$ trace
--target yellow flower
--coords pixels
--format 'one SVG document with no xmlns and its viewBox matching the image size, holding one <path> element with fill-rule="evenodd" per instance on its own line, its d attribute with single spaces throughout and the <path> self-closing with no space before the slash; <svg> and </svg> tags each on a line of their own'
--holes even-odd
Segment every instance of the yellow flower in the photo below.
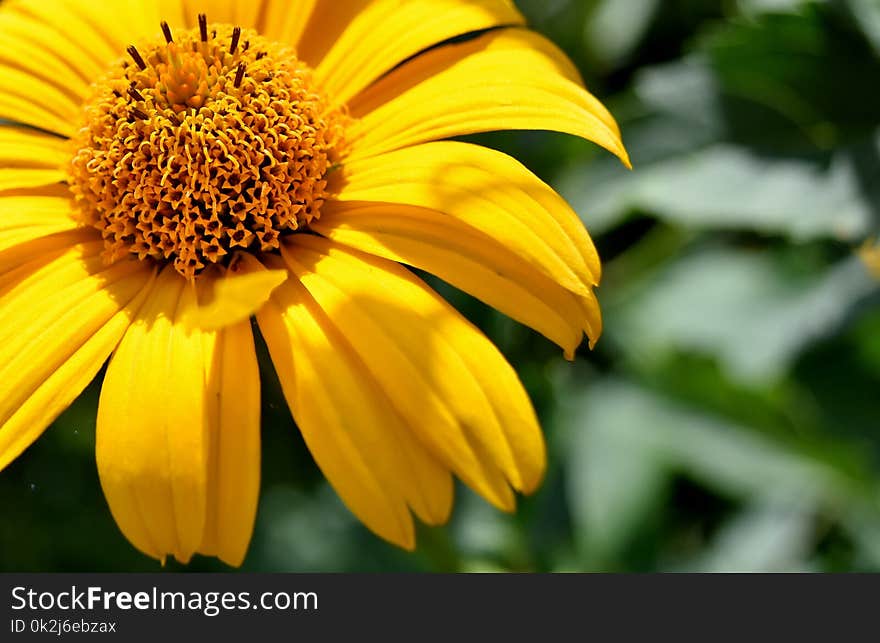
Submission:
<svg viewBox="0 0 880 643">
<path fill-rule="evenodd" d="M 615 122 L 556 46 L 527 29 L 512 3 L 500 0 L 366 0 L 160 1 L 10 0 L 0 7 L 0 381 L 0 470 L 21 453 L 83 390 L 109 357 L 97 415 L 97 466 L 114 519 L 134 546 L 151 557 L 187 561 L 197 552 L 240 565 L 248 547 L 257 506 L 260 464 L 259 374 L 250 318 L 255 317 L 293 415 L 319 467 L 352 512 L 376 534 L 404 548 L 414 548 L 413 514 L 430 525 L 446 522 L 452 506 L 453 474 L 503 511 L 514 509 L 515 491 L 531 493 L 543 478 L 545 450 L 538 422 L 518 377 L 493 344 L 404 265 L 432 273 L 545 335 L 572 357 L 585 332 L 593 343 L 602 329 L 594 288 L 600 280 L 600 258 L 576 214 L 555 192 L 511 157 L 476 145 L 440 139 L 500 129 L 556 130 L 595 141 L 628 162 Z"/>
</svg>

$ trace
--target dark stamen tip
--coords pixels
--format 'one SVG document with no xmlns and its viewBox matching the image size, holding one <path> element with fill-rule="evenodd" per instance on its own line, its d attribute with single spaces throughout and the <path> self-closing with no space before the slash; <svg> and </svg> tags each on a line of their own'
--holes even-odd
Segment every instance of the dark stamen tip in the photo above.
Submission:
<svg viewBox="0 0 880 643">
<path fill-rule="evenodd" d="M 239 41 L 241 33 L 240 27 L 237 26 L 233 28 L 232 37 L 229 53 L 234 54 L 237 48 Z"/>
<path fill-rule="evenodd" d="M 128 87 L 128 94 L 133 98 L 138 101 L 145 101 L 143 96 L 137 89 L 133 87 Z"/>
<path fill-rule="evenodd" d="M 206 14 L 202 13 L 198 15 L 198 20 L 200 31 L 200 37 L 202 42 L 207 42 L 208 38 Z"/>
<path fill-rule="evenodd" d="M 131 57 L 141 70 L 146 70 L 147 66 L 145 62 L 134 45 L 130 45 L 126 50 Z"/>
<path fill-rule="evenodd" d="M 166 21 L 161 21 L 161 27 L 162 31 L 167 43 L 172 43 L 173 41 L 172 33 L 170 27 Z"/>
<path fill-rule="evenodd" d="M 250 44 L 249 40 L 246 40 L 243 45 L 243 51 L 247 51 L 249 48 Z"/>
<path fill-rule="evenodd" d="M 148 115 L 137 107 L 131 108 L 131 114 L 137 118 L 145 121 L 148 117 Z"/>
<path fill-rule="evenodd" d="M 239 88 L 244 77 L 245 69 L 245 62 L 240 62 L 237 69 L 236 75 L 234 81 L 234 87 Z"/>
<path fill-rule="evenodd" d="M 256 60 L 259 60 L 266 56 L 266 52 L 260 52 L 256 54 Z"/>
</svg>

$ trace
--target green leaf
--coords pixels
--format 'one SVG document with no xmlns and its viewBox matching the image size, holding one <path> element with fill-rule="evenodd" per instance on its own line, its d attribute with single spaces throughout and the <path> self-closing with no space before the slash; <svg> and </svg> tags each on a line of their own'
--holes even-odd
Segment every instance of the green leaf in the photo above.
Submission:
<svg viewBox="0 0 880 643">
<path fill-rule="evenodd" d="M 739 229 L 786 236 L 798 240 L 828 237 L 857 242 L 877 228 L 880 210 L 880 186 L 875 179 L 880 168 L 880 95 L 866 79 L 880 77 L 880 63 L 860 36 L 831 7 L 809 4 L 796 14 L 760 14 L 754 19 L 720 23 L 697 38 L 697 49 L 681 61 L 639 70 L 628 98 L 616 111 L 635 169 L 632 173 L 620 172 L 607 157 L 572 163 L 554 182 L 595 234 L 606 232 L 637 212 L 696 229 Z"/>
<path fill-rule="evenodd" d="M 876 176 L 880 136 L 830 154 L 772 154 L 734 143 L 712 142 L 732 138 L 730 130 L 744 128 L 719 117 L 723 102 L 717 86 L 705 67 L 692 62 L 658 69 L 642 76 L 637 86 L 641 100 L 654 113 L 622 127 L 636 168 L 632 173 L 622 172 L 607 160 L 578 164 L 568 169 L 554 182 L 561 193 L 570 201 L 593 234 L 599 234 L 620 223 L 630 212 L 639 211 L 694 229 L 746 229 L 804 240 L 826 237 L 855 242 L 864 238 L 874 228 L 880 196 L 880 186 L 868 177 Z"/>
<path fill-rule="evenodd" d="M 880 520 L 876 482 L 778 442 L 750 428 L 659 395 L 621 378 L 608 377 L 592 382 L 582 395 L 570 398 L 565 415 L 567 469 L 569 473 L 568 496 L 575 531 L 586 561 L 617 553 L 632 539 L 655 501 L 664 493 L 667 480 L 677 472 L 720 495 L 737 500 L 747 509 L 723 527 L 711 548 L 700 558 L 689 561 L 666 561 L 665 565 L 710 570 L 788 570 L 804 568 L 816 514 L 842 520 L 846 529 L 855 534 L 875 533 Z M 864 554 L 875 566 L 878 561 L 867 549 Z"/>
<path fill-rule="evenodd" d="M 797 241 L 826 236 L 842 240 L 857 241 L 867 235 L 872 222 L 872 207 L 862 197 L 856 171 L 847 158 L 836 157 L 826 169 L 803 159 L 762 157 L 736 146 L 719 144 L 656 165 L 638 179 L 626 195 L 633 207 L 654 213 L 671 222 L 692 228 L 747 229 L 767 234 L 784 234 Z"/>
<path fill-rule="evenodd" d="M 609 420 L 607 406 L 592 395 L 573 410 L 574 419 L 568 426 L 567 437 L 560 452 L 567 464 L 567 489 L 580 557 L 586 566 L 600 568 L 620 555 L 653 507 L 659 503 L 670 477 L 665 461 L 653 444 L 642 439 L 643 429 L 637 418 L 632 418 L 633 407 L 621 407 L 618 418 Z M 608 384 L 599 384 L 599 391 L 609 390 Z"/>
<path fill-rule="evenodd" d="M 616 67 L 628 57 L 639 44 L 652 22 L 660 7 L 660 0 L 630 0 L 623 2 L 616 0 L 600 0 L 589 15 L 584 27 L 584 43 L 602 63 L 610 67 Z"/>
<path fill-rule="evenodd" d="M 740 11 L 747 15 L 755 16 L 759 14 L 772 12 L 776 13 L 787 12 L 793 12 L 802 7 L 814 1 L 815 0 L 738 0 L 738 7 Z"/>
<path fill-rule="evenodd" d="M 760 499 L 732 517 L 721 529 L 705 552 L 692 561 L 686 561 L 681 571 L 760 573 L 803 572 L 816 570 L 809 561 L 816 536 L 814 499 L 806 492 L 804 498 Z"/>
<path fill-rule="evenodd" d="M 858 25 L 866 37 L 872 45 L 876 53 L 880 54 L 880 3 L 876 0 L 846 0 L 846 5 L 853 15 Z"/>
<path fill-rule="evenodd" d="M 607 307 L 607 332 L 624 353 L 642 360 L 660 360 L 673 351 L 692 351 L 716 357 L 730 376 L 741 381 L 759 384 L 782 376 L 801 351 L 812 342 L 835 331 L 845 319 L 854 305 L 877 288 L 877 283 L 868 275 L 860 261 L 854 257 L 844 260 L 819 275 L 795 274 L 769 254 L 725 249 L 708 249 L 678 260 L 624 296 L 622 302 Z"/>
<path fill-rule="evenodd" d="M 880 109 L 880 96 L 866 79 L 876 77 L 880 71 L 880 63 L 862 37 L 828 5 L 808 4 L 798 13 L 769 13 L 752 20 L 733 21 L 710 31 L 700 42 L 700 49 L 705 52 L 717 77 L 727 93 L 745 98 L 777 112 L 798 125 L 809 138 L 824 146 L 855 139 L 874 128 Z"/>
<path fill-rule="evenodd" d="M 655 463 L 662 462 L 666 467 L 681 470 L 723 493 L 742 498 L 757 498 L 786 496 L 799 498 L 810 489 L 838 492 L 844 487 L 837 473 L 822 463 L 812 461 L 778 446 L 771 441 L 743 427 L 665 399 L 624 380 L 610 379 L 592 385 L 578 407 L 579 413 L 572 427 L 572 448 L 584 453 L 591 447 L 577 444 L 582 439 L 592 444 L 597 433 L 618 435 L 620 443 L 637 446 L 642 462 L 648 453 Z M 582 494 L 589 489 L 571 487 L 581 503 L 589 503 L 594 496 Z M 623 483 L 628 476 L 624 470 L 616 478 L 615 483 Z"/>
</svg>

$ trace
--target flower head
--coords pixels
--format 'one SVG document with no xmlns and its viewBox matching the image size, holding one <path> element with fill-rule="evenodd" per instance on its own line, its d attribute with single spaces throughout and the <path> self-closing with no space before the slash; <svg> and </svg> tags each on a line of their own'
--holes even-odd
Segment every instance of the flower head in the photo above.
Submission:
<svg viewBox="0 0 880 643">
<path fill-rule="evenodd" d="M 601 315 L 593 291 L 602 273 L 595 248 L 575 213 L 554 191 L 508 155 L 446 138 L 496 129 L 553 129 L 596 141 L 628 163 L 615 122 L 557 47 L 527 29 L 512 3 L 501 0 L 316 0 L 244 2 L 148 0 L 104 4 L 71 0 L 13 0 L 0 6 L 0 30 L 7 42 L 0 59 L 0 470 L 19 455 L 74 400 L 108 360 L 96 420 L 99 477 L 113 515 L 128 540 L 149 556 L 187 561 L 198 551 L 239 565 L 246 553 L 256 512 L 260 464 L 260 381 L 251 318 L 262 333 L 294 418 L 316 462 L 351 511 L 379 536 L 408 549 L 414 546 L 413 514 L 428 524 L 442 524 L 451 512 L 453 474 L 502 510 L 513 510 L 516 491 L 529 493 L 539 485 L 545 466 L 544 445 L 535 413 L 514 371 L 490 342 L 407 267 L 432 273 L 547 336 L 571 357 L 586 333 L 592 343 L 601 333 Z"/>
</svg>

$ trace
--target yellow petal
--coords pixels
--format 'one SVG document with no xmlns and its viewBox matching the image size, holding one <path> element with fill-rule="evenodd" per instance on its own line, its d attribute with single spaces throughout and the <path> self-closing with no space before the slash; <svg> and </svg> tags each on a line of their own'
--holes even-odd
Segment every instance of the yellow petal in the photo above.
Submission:
<svg viewBox="0 0 880 643">
<path fill-rule="evenodd" d="M 197 283 L 198 306 L 192 309 L 183 322 L 204 329 L 218 329 L 246 320 L 258 310 L 269 298 L 272 291 L 287 279 L 288 275 L 286 270 L 242 272 L 240 259 L 244 255 L 239 255 L 231 264 L 228 270 L 217 269 L 209 271 L 201 276 Z"/>
<path fill-rule="evenodd" d="M 215 333 L 205 334 L 204 350 L 206 356 L 209 429 L 210 433 L 207 487 L 207 509 L 205 531 L 199 553 L 217 556 L 230 565 L 239 566 L 243 561 L 249 545 L 256 516 L 260 482 L 260 383 L 258 365 L 250 323 L 246 320 Z"/>
<path fill-rule="evenodd" d="M 569 133 L 595 142 L 618 156 L 628 166 L 629 160 L 620 138 L 618 126 L 605 107 L 583 87 L 572 65 L 555 46 L 540 35 L 521 29 L 505 29 L 491 32 L 468 42 L 443 46 L 422 55 L 389 74 L 350 104 L 351 113 L 358 118 L 348 135 L 352 147 L 351 158 L 360 158 L 428 141 L 479 132 L 514 129 L 549 130 Z"/>
<path fill-rule="evenodd" d="M 111 62 L 123 56 L 127 46 L 149 36 L 157 36 L 161 34 L 159 22 L 168 18 L 160 14 L 160 3 L 149 0 L 116 0 L 112 2 L 72 2 L 65 0 L 14 0 L 7 2 L 9 10 L 38 22 L 58 32 L 63 40 L 59 40 L 56 47 L 83 50 L 105 69 Z"/>
<path fill-rule="evenodd" d="M 232 0 L 232 14 L 227 22 L 241 27 L 256 28 L 260 28 L 262 24 L 261 16 L 271 5 L 278 4 L 278 1 L 274 2 L 270 0 L 257 0 L 249 2 L 242 2 L 239 0 Z M 297 10 L 298 0 L 286 0 L 287 10 L 292 12 Z"/>
<path fill-rule="evenodd" d="M 198 25 L 198 14 L 205 14 L 209 23 L 235 24 L 242 27 L 255 27 L 256 12 L 262 3 L 260 0 L 248 2 L 242 2 L 238 0 L 180 0 L 179 4 L 182 6 L 186 27 L 193 28 Z M 178 0 L 169 0 L 176 3 Z"/>
<path fill-rule="evenodd" d="M 0 48 L 0 67 L 14 67 L 48 82 L 80 102 L 87 95 L 90 82 L 87 77 L 75 64 L 80 59 L 75 49 L 72 57 L 68 57 L 68 51 L 75 48 L 66 45 L 64 40 L 59 41 L 46 25 L 10 11 L 0 11 L 0 31 L 4 37 L 4 47 Z"/>
<path fill-rule="evenodd" d="M 264 0 L 258 27 L 259 31 L 269 38 L 275 40 L 293 45 L 298 45 L 319 0 L 298 0 L 294 2 L 287 0 Z"/>
<path fill-rule="evenodd" d="M 334 101 L 345 103 L 379 77 L 410 57 L 440 42 L 462 34 L 503 25 L 522 24 L 523 19 L 512 3 L 501 0 L 410 0 L 403 2 L 396 0 L 377 0 L 366 4 L 347 25 L 315 70 L 316 77 Z"/>
<path fill-rule="evenodd" d="M 0 26 L 10 25 L 14 57 L 10 60 L 0 60 L 0 117 L 30 125 L 69 137 L 74 134 L 80 121 L 82 100 L 88 90 L 88 85 L 114 61 L 123 56 L 127 46 L 148 37 L 158 37 L 160 33 L 159 3 L 142 0 L 121 0 L 97 3 L 60 0 L 8 0 L 0 9 L 0 15 L 6 16 Z M 27 54 L 31 49 L 42 49 L 41 62 Z M 20 41 L 29 43 L 21 52 L 13 43 Z"/>
<path fill-rule="evenodd" d="M 185 280 L 171 268 L 166 268 L 160 275 L 152 292 L 126 332 L 108 367 L 101 392 L 97 419 L 96 450 L 99 475 L 111 511 L 119 527 L 136 548 L 160 560 L 169 554 L 186 563 L 201 544 L 206 523 L 209 438 L 206 404 L 205 366 L 202 334 L 179 323 L 180 318 L 195 302 L 195 296 Z"/>
<path fill-rule="evenodd" d="M 71 155 L 67 142 L 63 139 L 43 133 L 28 129 L 5 126 L 0 126 L 0 168 L 36 168 L 59 169 L 70 160 Z"/>
<path fill-rule="evenodd" d="M 167 18 L 172 26 L 178 25 L 189 29 L 198 26 L 198 14 L 205 14 L 209 23 L 223 23 L 236 25 L 245 28 L 254 28 L 263 35 L 271 39 L 295 45 L 310 16 L 316 0 L 259 0 L 251 2 L 244 2 L 238 0 L 162 0 L 161 5 L 164 12 L 174 17 L 174 21 Z"/>
<path fill-rule="evenodd" d="M 0 253 L 25 242 L 59 232 L 77 229 L 79 225 L 71 216 L 72 204 L 71 199 L 62 197 L 24 196 L 22 197 L 0 197 Z M 97 229 L 94 236 L 98 236 Z"/>
<path fill-rule="evenodd" d="M 344 337 L 301 284 L 292 278 L 273 293 L 271 301 L 258 313 L 258 321 L 292 413 L 316 462 L 349 509 L 369 528 L 381 537 L 409 550 L 414 547 L 414 530 L 408 506 L 423 520 L 432 524 L 446 522 L 452 503 L 452 482 L 449 473 L 424 448 L 405 425 Z M 272 266 L 284 265 L 276 258 L 269 258 Z"/>
<path fill-rule="evenodd" d="M 597 329 L 602 327 L 598 305 L 589 309 L 585 315 L 577 296 L 534 269 L 493 239 L 453 218 L 435 211 L 409 206 L 368 203 L 340 203 L 331 201 L 324 205 L 320 219 L 311 224 L 311 228 L 335 242 L 395 261 L 402 262 L 433 274 L 515 319 L 533 328 L 559 345 L 571 358 L 586 331 L 593 341 L 598 338 Z"/>
<path fill-rule="evenodd" d="M 331 188 L 339 201 L 368 201 L 412 205 L 433 209 L 460 220 L 493 238 L 562 286 L 578 294 L 588 296 L 592 285 L 598 284 L 601 274 L 600 262 L 592 241 L 577 216 L 559 195 L 513 158 L 488 148 L 457 142 L 435 142 L 421 145 L 346 164 L 331 177 Z"/>
<path fill-rule="evenodd" d="M 38 258 L 2 275 L 0 291 L 0 469 L 5 467 L 39 436 L 42 432 L 81 392 L 96 374 L 118 342 L 149 287 L 152 272 L 145 266 L 136 262 L 121 262 L 107 268 L 100 259 L 101 242 L 72 245 L 58 256 L 50 259 Z"/>
<path fill-rule="evenodd" d="M 73 85 L 77 85 L 74 75 L 87 85 L 106 70 L 98 60 L 92 56 L 88 44 L 78 40 L 76 32 L 61 29 L 21 12 L 6 9 L 10 3 L 3 3 L 0 13 L 0 30 L 13 46 L 7 48 L 0 56 L 0 60 L 7 61 L 18 58 L 30 58 L 37 61 L 52 73 L 54 78 L 60 78 Z"/>
<path fill-rule="evenodd" d="M 100 235 L 88 234 L 79 234 L 81 230 L 74 230 L 25 241 L 0 252 L 0 297 L 14 291 L 22 281 L 32 278 L 35 272 L 74 251 L 76 257 L 93 262 L 102 250 L 101 246 Z M 0 338 L 4 332 L 11 332 L 11 328 L 0 329 Z"/>
<path fill-rule="evenodd" d="M 62 168 L 70 159 L 67 141 L 58 137 L 19 127 L 0 126 L 0 193 L 27 188 L 34 188 L 58 184 L 66 180 L 66 175 Z"/>
<path fill-rule="evenodd" d="M 24 123 L 69 137 L 75 133 L 81 121 L 81 107 L 89 92 L 91 83 L 106 72 L 111 63 L 124 56 L 126 46 L 160 36 L 160 21 L 174 15 L 174 11 L 164 15 L 160 12 L 160 3 L 146 0 L 121 0 L 99 3 L 58 0 L 12 0 L 4 3 L 0 13 L 0 29 L 8 28 L 15 44 L 10 43 L 15 55 L 10 59 L 0 61 L 0 115 L 13 121 Z"/>
<path fill-rule="evenodd" d="M 56 35 L 55 45 L 62 53 L 71 50 L 80 50 L 88 56 L 98 65 L 102 65 L 106 70 L 106 65 L 121 55 L 118 46 L 108 39 L 108 34 L 94 21 L 94 15 L 112 9 L 116 3 L 105 3 L 69 2 L 65 0 L 8 0 L 3 3 L 2 11 L 18 16 L 30 24 L 37 23 L 43 25 Z M 116 31 L 124 34 L 129 25 L 123 22 L 116 25 Z"/>
<path fill-rule="evenodd" d="M 94 245 L 96 252 L 100 251 L 99 245 L 103 246 L 100 233 L 95 229 L 78 227 L 73 229 L 45 235 L 39 229 L 33 230 L 31 234 L 22 233 L 19 239 L 7 247 L 0 248 L 0 293 L 13 286 L 13 279 L 10 275 L 21 272 L 25 265 L 34 262 L 45 263 L 58 257 L 71 247 L 76 245 L 89 243 Z M 11 237 L 20 236 L 16 233 L 9 232 Z"/>
<path fill-rule="evenodd" d="M 68 112 L 66 116 L 60 116 L 46 105 L 46 101 L 39 98 L 33 99 L 28 96 L 22 96 L 16 89 L 18 82 L 24 80 L 23 85 L 30 87 L 32 91 L 41 91 L 40 83 L 27 77 L 23 79 L 19 73 L 11 73 L 6 70 L 0 69 L 0 119 L 16 122 L 53 132 L 62 136 L 69 137 L 75 133 L 76 128 L 74 124 L 75 112 L 67 98 L 62 99 L 64 108 Z"/>
<path fill-rule="evenodd" d="M 514 488 L 525 491 L 532 490 L 542 477 L 544 462 L 544 444 L 532 407 L 512 368 L 488 340 L 428 286 L 398 264 L 344 248 L 318 236 L 294 235 L 282 249 L 284 260 L 349 342 L 410 426 L 438 458 L 478 492 L 501 508 L 512 509 L 513 500 L 508 487 L 492 474 L 500 471 Z"/>
<path fill-rule="evenodd" d="M 140 43 L 143 39 L 152 39 L 161 37 L 161 29 L 160 22 L 169 18 L 160 11 L 161 5 L 154 0 L 117 0 L 107 3 L 77 2 L 68 3 L 72 11 L 81 19 L 93 26 L 112 53 L 110 57 L 105 59 L 105 66 L 121 57 L 125 57 L 125 50 L 128 45 Z"/>
<path fill-rule="evenodd" d="M 65 180 L 65 174 L 60 169 L 50 168 L 30 168 L 2 167 L 0 170 L 0 192 L 24 188 L 35 188 L 54 184 Z"/>
<path fill-rule="evenodd" d="M 310 16 L 303 30 L 298 44 L 297 53 L 298 58 L 307 63 L 313 68 L 317 66 L 353 20 L 374 0 L 316 0 Z"/>
</svg>

